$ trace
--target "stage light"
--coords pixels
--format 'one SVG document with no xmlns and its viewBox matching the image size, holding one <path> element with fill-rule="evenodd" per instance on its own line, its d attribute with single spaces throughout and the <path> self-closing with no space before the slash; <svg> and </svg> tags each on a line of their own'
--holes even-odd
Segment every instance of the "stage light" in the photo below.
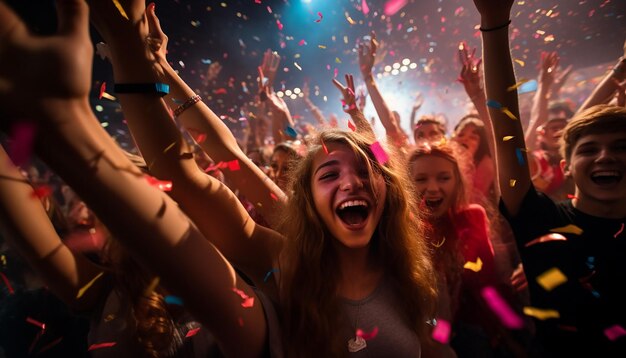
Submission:
<svg viewBox="0 0 626 358">
<path fill-rule="evenodd" d="M 398 69 L 395 69 L 391 71 L 391 74 L 394 75 L 398 75 L 399 73 Z"/>
<path fill-rule="evenodd" d="M 289 97 L 292 99 L 297 99 L 297 95 L 295 94 L 293 94 Z"/>
<path fill-rule="evenodd" d="M 288 90 L 285 91 L 285 95 L 287 96 L 291 96 L 292 95 L 292 91 L 288 89 Z"/>
<path fill-rule="evenodd" d="M 402 66 L 400 69 L 401 72 L 406 72 L 408 69 L 408 67 L 406 66 Z"/>
<path fill-rule="evenodd" d="M 389 65 L 387 65 L 384 67 L 384 71 L 386 72 L 390 72 L 392 69 L 393 68 Z"/>
<path fill-rule="evenodd" d="M 392 67 L 394 68 L 392 69 L 399 69 L 401 65 L 399 64 L 401 63 L 394 63 Z"/>
<path fill-rule="evenodd" d="M 295 88 L 294 88 L 293 92 L 294 94 L 298 94 L 301 93 L 301 89 L 297 87 Z"/>
<path fill-rule="evenodd" d="M 281 91 L 279 91 L 276 93 L 279 98 L 282 98 L 284 95 L 285 94 Z"/>
<path fill-rule="evenodd" d="M 417 64 L 415 63 L 411 63 L 409 66 L 410 69 L 415 69 L 417 68 Z"/>
<path fill-rule="evenodd" d="M 408 66 L 410 63 L 411 62 L 410 59 L 406 58 L 402 60 L 402 65 Z"/>
</svg>

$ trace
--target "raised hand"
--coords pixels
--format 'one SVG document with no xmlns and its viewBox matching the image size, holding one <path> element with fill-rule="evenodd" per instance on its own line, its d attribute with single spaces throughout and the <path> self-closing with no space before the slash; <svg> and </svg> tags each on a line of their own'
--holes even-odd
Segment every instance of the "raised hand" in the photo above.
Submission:
<svg viewBox="0 0 626 358">
<path fill-rule="evenodd" d="M 557 69 L 560 59 L 557 53 L 553 52 L 548 53 L 544 51 L 541 56 L 541 65 L 540 76 L 539 80 L 543 85 L 548 87 L 552 85 L 555 81 Z"/>
<path fill-rule="evenodd" d="M 147 22 L 145 0 L 118 0 L 118 2 L 97 0 L 86 0 L 90 8 L 91 21 L 106 42 L 112 47 L 112 42 L 121 43 L 120 39 L 130 40 L 126 37 L 129 33 L 137 33 L 143 34 L 142 41 L 148 33 L 148 26 Z M 154 4 L 149 5 L 154 9 Z M 118 39 L 118 41 L 113 40 Z"/>
<path fill-rule="evenodd" d="M 150 3 L 147 8 L 146 11 L 148 27 L 148 35 L 146 38 L 146 43 L 148 47 L 152 52 L 157 59 L 164 61 L 166 61 L 168 38 L 161 28 L 160 21 L 156 15 L 155 8 L 155 3 Z"/>
<path fill-rule="evenodd" d="M 272 86 L 274 82 L 280 62 L 280 55 L 276 52 L 274 52 L 269 49 L 264 53 L 264 55 L 262 63 L 260 67 L 267 78 L 267 85 L 272 92 Z"/>
<path fill-rule="evenodd" d="M 2 112 L 10 118 L 15 117 L 38 119 L 44 110 L 53 110 L 49 107 L 60 103 L 60 111 L 65 101 L 86 101 L 90 88 L 93 50 L 88 31 L 88 7 L 82 0 L 59 0 L 57 3 L 59 28 L 55 36 L 43 37 L 31 35 L 25 25 L 7 5 L 0 1 L 0 107 Z"/>
<path fill-rule="evenodd" d="M 510 13 L 514 0 L 473 0 L 476 8 L 481 16 L 481 28 L 486 29 L 497 28 L 495 27 L 501 26 L 508 22 L 510 18 Z"/>
<path fill-rule="evenodd" d="M 358 48 L 358 59 L 361 72 L 365 78 L 366 77 L 371 76 L 372 69 L 375 63 L 378 44 L 375 33 L 372 30 L 371 37 L 369 43 L 359 43 Z"/>
<path fill-rule="evenodd" d="M 333 83 L 342 94 L 342 104 L 343 110 L 347 113 L 358 110 L 356 104 L 356 100 L 354 82 L 353 76 L 350 73 L 345 75 L 346 82 L 346 86 L 343 86 L 340 82 L 335 79 L 332 80 Z"/>
<path fill-rule="evenodd" d="M 481 69 L 482 59 L 475 57 L 476 47 L 470 52 L 466 43 L 462 41 L 459 45 L 458 56 L 462 66 L 458 81 L 463 84 L 468 95 L 473 98 L 480 94 L 483 90 L 481 82 L 481 77 L 480 73 Z"/>
</svg>

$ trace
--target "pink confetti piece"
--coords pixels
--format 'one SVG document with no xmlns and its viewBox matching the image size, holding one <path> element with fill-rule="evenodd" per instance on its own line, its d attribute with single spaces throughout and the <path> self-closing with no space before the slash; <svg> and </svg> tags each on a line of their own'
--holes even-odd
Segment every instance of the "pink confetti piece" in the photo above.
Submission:
<svg viewBox="0 0 626 358">
<path fill-rule="evenodd" d="M 53 190 L 50 186 L 46 185 L 42 185 L 35 188 L 34 188 L 33 192 L 30 197 L 42 199 L 49 196 L 52 194 Z"/>
<path fill-rule="evenodd" d="M 232 288 L 233 292 L 234 292 L 241 297 L 240 298 L 244 301 L 240 304 L 245 308 L 249 308 L 253 307 L 254 303 L 254 297 L 252 297 L 248 296 L 245 292 L 236 288 Z"/>
<path fill-rule="evenodd" d="M 41 330 L 45 330 L 46 326 L 45 323 L 40 322 L 30 317 L 27 317 L 26 320 L 26 322 L 36 326 L 40 328 Z"/>
<path fill-rule="evenodd" d="M 368 14 L 370 10 L 366 1 L 367 0 L 362 0 L 362 11 L 364 15 L 368 15 Z"/>
<path fill-rule="evenodd" d="M 604 330 L 604 334 L 606 335 L 609 340 L 614 341 L 619 338 L 625 335 L 626 335 L 626 331 L 622 326 L 618 325 L 614 325 L 610 327 L 609 327 Z"/>
<path fill-rule="evenodd" d="M 151 176 L 146 174 L 144 177 L 148 182 L 150 185 L 160 190 L 161 191 L 167 192 L 172 190 L 172 185 L 173 185 L 171 181 L 163 181 Z"/>
<path fill-rule="evenodd" d="M 572 194 L 567 194 L 567 198 L 570 199 L 578 199 L 578 197 Z"/>
<path fill-rule="evenodd" d="M 390 0 L 385 3 L 384 8 L 384 14 L 388 16 L 391 16 L 395 14 L 406 5 L 408 1 L 406 0 Z"/>
<path fill-rule="evenodd" d="M 352 131 L 356 131 L 356 126 L 352 123 L 351 119 L 350 121 L 349 119 L 347 124 L 350 130 L 351 129 Z"/>
<path fill-rule="evenodd" d="M 227 162 L 228 168 L 231 171 L 236 171 L 240 170 L 240 166 L 239 161 L 235 159 L 236 160 L 234 160 Z"/>
<path fill-rule="evenodd" d="M 334 76 L 333 74 L 334 78 L 337 78 L 338 74 L 338 70 L 336 67 L 334 70 Z"/>
<path fill-rule="evenodd" d="M 100 85 L 99 99 L 102 99 L 103 96 L 106 91 L 106 82 L 103 82 L 101 86 Z"/>
<path fill-rule="evenodd" d="M 437 323 L 433 330 L 432 334 L 432 338 L 437 341 L 443 344 L 448 344 L 449 338 L 451 331 L 451 326 L 449 322 L 445 320 L 441 319 L 437 319 Z"/>
<path fill-rule="evenodd" d="M 97 350 L 95 349 L 107 348 L 112 347 L 116 345 L 116 342 L 104 342 L 106 343 L 102 343 L 92 344 L 88 349 L 88 351 Z"/>
<path fill-rule="evenodd" d="M 280 21 L 280 20 L 277 19 L 276 22 L 277 26 L 280 31 L 282 31 L 284 26 L 283 25 Z M 271 14 L 271 11 L 270 12 Z"/>
<path fill-rule="evenodd" d="M 327 148 L 324 142 L 323 141 L 322 139 L 321 144 L 323 149 L 326 155 L 327 154 L 329 153 Z"/>
<path fill-rule="evenodd" d="M 379 163 L 379 164 L 383 165 L 388 162 L 389 158 L 387 154 L 378 141 L 370 145 L 370 149 L 371 149 L 376 159 Z"/>
<path fill-rule="evenodd" d="M 552 233 L 540 237 L 530 241 L 525 244 L 525 247 L 529 247 L 534 245 L 536 244 L 554 241 L 567 241 L 567 238 L 560 234 L 556 233 Z"/>
<path fill-rule="evenodd" d="M 520 329 L 524 326 L 523 321 L 510 307 L 506 302 L 493 287 L 489 286 L 484 288 L 480 291 L 482 296 L 495 314 L 499 317 L 504 326 L 511 329 Z"/>
<path fill-rule="evenodd" d="M 298 42 L 298 46 L 302 46 L 307 44 L 307 42 L 303 39 Z"/>
<path fill-rule="evenodd" d="M 620 229 L 614 234 L 614 238 L 618 238 L 616 237 L 618 236 L 624 231 L 624 227 L 625 225 L 626 224 L 622 223 Z"/>
<path fill-rule="evenodd" d="M 14 290 L 11 285 L 10 282 L 6 276 L 1 272 L 0 273 L 0 277 L 4 283 L 8 290 L 10 295 L 14 294 Z"/>
<path fill-rule="evenodd" d="M 256 5 L 257 4 L 261 4 L 261 0 L 255 0 Z"/>
<path fill-rule="evenodd" d="M 194 328 L 188 331 L 185 337 L 186 338 L 192 337 L 196 335 L 199 331 L 202 328 L 200 327 L 196 327 L 198 328 Z"/>
<path fill-rule="evenodd" d="M 371 332 L 366 332 L 360 329 L 357 329 L 356 334 L 357 337 L 360 337 L 367 341 L 368 340 L 374 339 L 377 335 L 379 331 L 378 327 L 376 325 L 372 330 Z"/>
<path fill-rule="evenodd" d="M 320 12 L 317 13 L 317 14 L 319 18 L 316 20 L 315 21 L 316 23 L 320 23 L 322 21 L 323 17 L 322 13 Z"/>
<path fill-rule="evenodd" d="M 11 135 L 10 133 L 11 140 L 8 147 L 8 155 L 16 166 L 24 166 L 29 160 L 31 156 L 36 129 L 36 127 L 34 123 L 25 122 L 15 123 L 11 129 Z"/>
<path fill-rule="evenodd" d="M 43 347 L 37 352 L 37 355 L 42 353 L 50 349 L 55 346 L 62 341 L 63 337 L 59 337 Z"/>
</svg>

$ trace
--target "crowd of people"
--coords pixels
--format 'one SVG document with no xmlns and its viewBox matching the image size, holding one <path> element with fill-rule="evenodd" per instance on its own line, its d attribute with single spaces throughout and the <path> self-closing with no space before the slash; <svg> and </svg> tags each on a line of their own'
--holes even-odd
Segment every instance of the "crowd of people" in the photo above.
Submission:
<svg viewBox="0 0 626 358">
<path fill-rule="evenodd" d="M 0 149 L 0 279 L 0 357 L 36 356 L 155 357 L 554 357 L 577 356 L 621 357 L 626 355 L 626 265 L 626 50 L 584 103 L 576 104 L 561 97 L 560 90 L 572 70 L 560 68 L 557 52 L 543 54 L 530 111 L 521 111 L 508 39 L 513 0 L 472 0 L 480 16 L 482 60 L 464 44 L 459 45 L 460 80 L 473 107 L 450 131 L 444 117 L 419 114 L 420 104 L 416 103 L 410 119 L 412 135 L 401 128 L 399 113 L 386 102 L 373 74 L 378 44 L 375 33 L 356 49 L 361 78 L 345 75 L 345 83 L 334 79 L 346 118 L 327 118 L 304 90 L 304 100 L 313 121 L 299 123 L 272 87 L 282 57 L 268 50 L 258 68 L 257 94 L 246 131 L 236 136 L 180 76 L 167 58 L 168 38 L 161 27 L 154 4 L 143 1 L 58 0 L 58 32 L 52 36 L 35 36 L 7 5 L 0 1 L 0 130 L 4 135 Z M 126 152 L 102 127 L 89 102 L 93 51 L 88 29 L 90 21 L 103 38 L 115 80 L 115 91 L 138 151 Z M 379 139 L 362 110 L 370 99 L 386 137 Z M 357 91 L 354 83 L 363 81 L 365 90 Z"/>
</svg>

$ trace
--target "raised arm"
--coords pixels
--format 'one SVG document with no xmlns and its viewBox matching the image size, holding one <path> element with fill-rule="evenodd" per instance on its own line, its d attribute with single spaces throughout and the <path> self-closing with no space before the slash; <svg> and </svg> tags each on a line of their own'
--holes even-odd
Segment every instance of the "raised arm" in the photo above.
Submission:
<svg viewBox="0 0 626 358">
<path fill-rule="evenodd" d="M 619 84 L 625 80 L 626 80 L 626 40 L 624 46 L 624 53 L 618 60 L 617 64 L 606 75 L 583 104 L 578 110 L 577 114 L 588 108 L 598 104 L 608 103 L 608 102 L 612 97 L 615 91 L 619 89 Z"/>
<path fill-rule="evenodd" d="M 148 8 L 146 13 L 149 30 L 148 44 L 154 55 L 156 60 L 155 72 L 159 75 L 159 80 L 170 85 L 170 93 L 166 97 L 169 106 L 173 108 L 177 120 L 191 133 L 197 138 L 204 138 L 198 141 L 200 147 L 214 160 L 218 162 L 227 162 L 238 161 L 240 170 L 225 170 L 224 174 L 233 187 L 237 189 L 251 201 L 258 204 L 257 209 L 269 222 L 273 222 L 274 217 L 277 207 L 284 204 L 285 196 L 281 190 L 255 165 L 249 160 L 244 152 L 240 149 L 234 136 L 229 129 L 219 118 L 195 93 L 178 75 L 168 62 L 166 57 L 167 37 L 162 30 L 155 12 L 155 7 L 152 3 Z M 117 42 L 125 42 L 124 38 L 113 37 L 110 41 Z M 143 131 L 150 132 L 150 127 L 143 127 Z M 121 64 L 126 65 L 126 61 Z"/>
<path fill-rule="evenodd" d="M 412 131 L 415 131 L 416 121 L 417 117 L 417 113 L 421 108 L 424 102 L 424 100 L 422 94 L 418 92 L 416 96 L 416 98 L 412 107 L 412 109 L 410 117 L 410 127 Z"/>
<path fill-rule="evenodd" d="M 522 199 L 531 186 L 523 131 L 519 118 L 519 110 L 517 94 L 517 90 L 509 90 L 509 87 L 516 83 L 509 47 L 508 36 L 508 26 L 510 22 L 510 11 L 514 0 L 474 0 L 477 9 L 480 13 L 483 45 L 483 58 L 485 78 L 485 88 L 489 105 L 489 113 L 493 123 L 499 186 L 500 194 L 505 205 L 511 214 L 516 214 L 521 204 Z M 502 140 L 506 136 L 513 136 L 510 140 Z"/>
<path fill-rule="evenodd" d="M 13 164 L 4 149 L 0 146 L 0 228 L 3 234 L 42 279 L 52 292 L 64 301 L 69 306 L 79 311 L 93 310 L 103 294 L 103 285 L 104 279 L 95 281 L 84 294 L 80 290 L 104 270 L 96 266 L 79 253 L 72 252 L 63 242 L 55 230 L 40 200 L 28 181 Z"/>
<path fill-rule="evenodd" d="M 35 139 L 36 151 L 85 201 L 118 239 L 138 258 L 158 275 L 166 287 L 184 300 L 186 308 L 213 333 L 225 355 L 257 357 L 263 352 L 266 341 L 266 325 L 262 307 L 258 304 L 242 308 L 242 298 L 232 290 L 236 288 L 254 299 L 257 295 L 236 275 L 228 262 L 210 242 L 205 239 L 168 196 L 149 185 L 140 173 L 103 129 L 91 110 L 88 99 L 93 51 L 89 38 L 87 4 L 81 0 L 56 1 L 59 12 L 59 31 L 55 37 L 41 38 L 31 36 L 22 22 L 4 3 L 0 3 L 0 106 L 6 119 L 31 118 L 37 121 L 38 133 Z M 166 104 L 154 93 L 131 94 L 139 101 L 152 104 L 146 107 L 146 113 L 152 113 L 158 108 L 150 102 L 159 102 L 164 109 Z M 129 25 L 139 24 L 128 3 L 122 3 L 130 17 Z"/>
<path fill-rule="evenodd" d="M 398 148 L 404 148 L 408 143 L 408 138 L 401 128 L 391 110 L 382 96 L 373 77 L 372 70 L 375 63 L 376 53 L 378 44 L 376 38 L 375 33 L 372 32 L 369 43 L 360 43 L 358 47 L 358 57 L 360 69 L 372 102 L 375 108 L 379 118 L 388 136 Z"/>
<path fill-rule="evenodd" d="M 342 102 L 343 110 L 350 115 L 356 127 L 356 131 L 371 137 L 373 139 L 375 139 L 375 135 L 369 123 L 357 106 L 356 101 L 353 76 L 350 74 L 345 74 L 346 86 L 343 86 L 340 82 L 335 79 L 332 80 L 334 84 L 342 94 Z"/>
<path fill-rule="evenodd" d="M 151 172 L 160 179 L 171 180 L 173 185 L 170 194 L 203 234 L 212 241 L 231 262 L 255 280 L 262 280 L 263 275 L 272 264 L 275 251 L 273 232 L 262 228 L 253 221 L 234 194 L 224 185 L 198 168 L 193 158 L 193 149 L 183 138 L 171 117 L 164 101 L 155 95 L 145 96 L 118 90 L 118 95 L 132 134 L 146 161 Z M 148 26 L 150 22 L 142 11 L 143 0 L 128 1 L 128 15 L 135 16 L 136 26 L 122 17 L 112 2 L 92 1 L 92 20 L 110 48 L 116 84 L 160 82 L 153 44 L 150 49 L 145 46 L 144 39 L 149 35 Z M 199 122 L 204 120 L 199 117 L 213 115 L 207 107 L 193 105 L 180 117 L 187 117 L 196 114 Z M 247 170 L 256 172 L 256 167 L 240 151 L 236 159 L 243 163 L 249 163 Z M 216 136 L 215 128 L 226 131 L 224 127 L 212 126 L 205 121 L 204 129 Z M 234 139 L 231 135 L 229 145 L 234 152 Z M 239 185 L 247 179 L 239 177 Z M 147 12 L 154 12 L 153 5 Z"/>
<path fill-rule="evenodd" d="M 458 51 L 459 59 L 462 66 L 459 81 L 462 83 L 467 94 L 477 110 L 479 116 L 485 125 L 485 129 L 489 146 L 491 157 L 495 154 L 493 131 L 493 125 L 491 122 L 486 103 L 486 95 L 482 85 L 481 70 L 482 59 L 477 59 L 475 56 L 476 48 L 470 52 L 466 43 L 461 41 Z M 486 181 L 486 186 L 482 192 L 488 191 L 491 185 L 490 181 Z"/>
<path fill-rule="evenodd" d="M 559 62 L 559 55 L 555 52 L 547 53 L 543 52 L 541 56 L 541 67 L 538 82 L 538 87 L 533 100 L 533 105 L 531 109 L 531 116 L 530 121 L 525 133 L 525 142 L 533 149 L 536 137 L 537 128 L 548 120 L 548 102 L 550 98 L 551 88 L 554 82 Z"/>
</svg>

